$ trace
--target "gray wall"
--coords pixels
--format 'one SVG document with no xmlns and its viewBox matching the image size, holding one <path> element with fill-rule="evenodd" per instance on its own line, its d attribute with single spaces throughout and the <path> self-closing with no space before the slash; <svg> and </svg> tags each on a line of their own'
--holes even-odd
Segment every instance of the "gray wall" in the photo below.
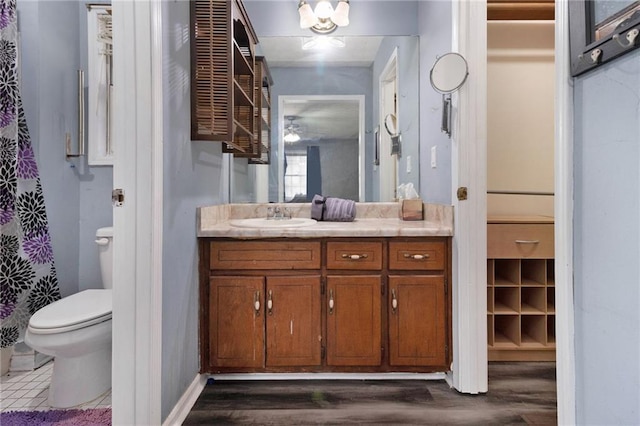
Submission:
<svg viewBox="0 0 640 426">
<path fill-rule="evenodd" d="M 191 142 L 190 137 L 190 60 L 188 31 L 189 25 L 189 2 L 163 2 L 163 91 L 164 141 L 163 276 L 162 367 L 162 418 L 165 419 L 199 371 L 198 350 L 198 258 L 196 232 L 196 206 L 220 204 L 224 197 L 221 144 L 208 142 Z"/>
<path fill-rule="evenodd" d="M 99 267 L 98 246 L 94 243 L 96 230 L 101 227 L 112 226 L 113 214 L 111 199 L 111 191 L 113 187 L 113 168 L 109 166 L 88 166 L 86 158 L 77 160 L 78 165 L 79 195 L 79 290 L 91 288 L 100 288 L 102 285 Z M 86 3 L 109 3 L 108 1 L 100 0 L 98 1 L 83 1 L 78 4 L 79 26 L 79 47 L 81 68 L 85 70 L 85 85 L 88 85 L 88 76 L 91 71 L 88 67 L 87 50 L 87 20 Z M 89 104 L 85 101 L 85 117 L 89 117 L 88 110 Z M 88 89 L 85 88 L 85 100 L 88 100 Z"/>
<path fill-rule="evenodd" d="M 61 291 L 64 296 L 89 288 L 101 287 L 97 248 L 94 242 L 96 228 L 112 224 L 112 209 L 110 201 L 112 182 L 111 167 L 88 167 L 86 158 L 65 159 L 65 133 L 71 133 L 74 148 L 77 141 L 77 69 L 87 69 L 86 12 L 85 2 L 69 1 L 44 2 L 28 1 L 18 3 L 21 50 L 22 93 L 23 103 L 40 173 L 48 216 L 55 262 Z"/>
<path fill-rule="evenodd" d="M 604 424 L 640 424 L 640 274 L 638 263 L 640 256 L 640 176 L 639 172 L 640 154 L 640 51 L 636 50 L 617 60 L 574 80 L 574 187 L 575 191 L 574 232 L 574 267 L 576 387 L 577 424 L 589 425 Z"/>
<path fill-rule="evenodd" d="M 429 73 L 437 57 L 451 51 L 451 35 L 452 31 L 451 16 L 451 3 L 447 1 L 425 1 L 420 3 L 419 11 L 420 33 L 420 149 L 420 190 L 421 196 L 426 202 L 446 204 L 451 204 L 451 139 L 441 132 L 442 96 L 432 88 L 429 79 Z M 430 165 L 431 155 L 432 146 L 436 146 L 437 158 L 437 167 L 432 169 Z"/>
</svg>

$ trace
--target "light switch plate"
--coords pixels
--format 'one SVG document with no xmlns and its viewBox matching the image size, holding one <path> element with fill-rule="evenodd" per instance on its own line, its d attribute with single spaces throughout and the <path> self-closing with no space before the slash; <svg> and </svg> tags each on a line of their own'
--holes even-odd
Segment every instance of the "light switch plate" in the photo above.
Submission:
<svg viewBox="0 0 640 426">
<path fill-rule="evenodd" d="M 432 146 L 431 151 L 431 168 L 436 168 L 436 146 Z"/>
</svg>

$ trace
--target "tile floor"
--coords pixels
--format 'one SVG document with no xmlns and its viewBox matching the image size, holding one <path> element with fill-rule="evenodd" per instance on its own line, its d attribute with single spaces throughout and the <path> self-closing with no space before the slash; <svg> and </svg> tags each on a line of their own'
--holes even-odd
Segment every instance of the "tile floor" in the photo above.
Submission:
<svg viewBox="0 0 640 426">
<path fill-rule="evenodd" d="M 32 371 L 12 371 L 4 375 L 0 376 L 0 412 L 10 411 L 51 410 L 47 402 L 50 380 L 53 368 L 53 360 Z M 92 401 L 82 405 L 71 408 L 78 409 L 101 408 L 111 408 L 111 390 Z"/>
</svg>

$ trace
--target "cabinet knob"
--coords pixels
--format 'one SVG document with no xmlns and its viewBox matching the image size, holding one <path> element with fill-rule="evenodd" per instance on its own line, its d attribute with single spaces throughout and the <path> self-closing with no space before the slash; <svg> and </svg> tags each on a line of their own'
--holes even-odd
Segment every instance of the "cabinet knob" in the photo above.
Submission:
<svg viewBox="0 0 640 426">
<path fill-rule="evenodd" d="M 261 304 L 260 303 L 260 291 L 256 291 L 254 295 L 254 307 L 256 315 L 257 316 L 259 316 Z"/>
<path fill-rule="evenodd" d="M 415 254 L 405 253 L 404 256 L 404 258 L 416 260 L 422 260 L 430 258 L 430 255 L 428 254 Z"/>
<path fill-rule="evenodd" d="M 333 314 L 334 304 L 334 297 L 332 288 L 329 292 L 329 304 L 328 302 L 329 308 L 329 314 Z"/>
<path fill-rule="evenodd" d="M 344 259 L 357 260 L 369 258 L 367 254 L 350 254 L 344 253 L 346 254 L 342 254 L 342 258 Z"/>
<path fill-rule="evenodd" d="M 392 295 L 392 299 L 391 304 L 392 308 L 392 312 L 394 315 L 397 311 L 398 305 L 398 300 L 397 298 L 395 289 L 392 289 L 391 291 Z"/>
<path fill-rule="evenodd" d="M 272 290 L 269 290 L 267 303 L 268 315 L 272 315 L 273 313 L 272 309 L 273 309 Z"/>
</svg>

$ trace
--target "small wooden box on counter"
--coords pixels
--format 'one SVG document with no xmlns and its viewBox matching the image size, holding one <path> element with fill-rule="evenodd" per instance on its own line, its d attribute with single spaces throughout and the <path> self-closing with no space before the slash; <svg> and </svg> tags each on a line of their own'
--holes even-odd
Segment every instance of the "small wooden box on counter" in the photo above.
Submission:
<svg viewBox="0 0 640 426">
<path fill-rule="evenodd" d="M 402 215 L 402 220 L 409 221 L 419 221 L 423 220 L 423 201 L 420 199 L 406 199 L 402 201 L 401 213 Z"/>
</svg>

